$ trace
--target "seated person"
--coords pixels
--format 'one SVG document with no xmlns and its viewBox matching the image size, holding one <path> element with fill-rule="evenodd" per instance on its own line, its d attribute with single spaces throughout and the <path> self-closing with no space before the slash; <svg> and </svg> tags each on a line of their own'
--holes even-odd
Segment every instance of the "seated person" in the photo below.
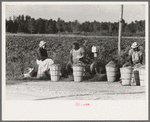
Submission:
<svg viewBox="0 0 150 122">
<path fill-rule="evenodd" d="M 129 66 L 133 66 L 134 67 L 140 65 L 138 66 L 142 65 L 143 57 L 143 55 L 139 48 L 139 44 L 136 43 L 138 42 L 134 42 L 132 45 L 130 50 L 129 51 L 129 62 L 126 63 L 122 66 L 124 67 Z"/>
<path fill-rule="evenodd" d="M 80 47 L 78 42 L 74 42 L 73 44 L 73 48 L 70 52 L 70 60 L 67 64 L 66 66 L 66 70 L 68 74 L 72 74 L 72 66 L 75 64 L 80 63 L 84 65 L 84 58 L 85 54 L 83 53 L 85 53 L 84 49 Z"/>
<path fill-rule="evenodd" d="M 91 75 L 96 75 L 105 74 L 106 73 L 105 68 L 104 61 L 101 59 L 100 54 L 100 46 L 96 46 L 97 50 L 97 54 L 96 52 L 97 56 L 95 54 L 93 62 L 90 66 L 90 72 L 93 74 Z"/>
<path fill-rule="evenodd" d="M 45 49 L 46 45 L 46 42 L 42 41 L 39 43 L 39 46 L 36 53 L 37 55 L 37 60 L 36 61 L 38 65 L 38 69 L 37 78 L 43 77 L 42 76 L 42 75 L 48 72 L 49 72 L 50 68 L 50 66 L 55 62 L 51 59 L 48 59 L 47 50 Z"/>
<path fill-rule="evenodd" d="M 84 62 L 85 63 L 90 65 L 93 61 L 92 58 L 93 60 L 93 52 L 92 54 L 91 50 L 92 49 L 87 46 L 88 42 L 88 39 L 87 41 L 86 39 L 81 47 L 84 51 L 85 52 L 84 55 L 85 55 Z"/>
</svg>

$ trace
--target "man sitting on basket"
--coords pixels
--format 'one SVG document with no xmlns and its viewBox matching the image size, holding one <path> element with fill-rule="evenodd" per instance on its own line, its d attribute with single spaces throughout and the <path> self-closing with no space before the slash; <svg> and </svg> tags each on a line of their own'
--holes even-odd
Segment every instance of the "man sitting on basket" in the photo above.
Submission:
<svg viewBox="0 0 150 122">
<path fill-rule="evenodd" d="M 80 47 L 78 42 L 74 41 L 76 42 L 73 42 L 73 48 L 70 52 L 70 61 L 67 63 L 66 68 L 68 74 L 72 74 L 73 71 L 72 70 L 73 65 L 80 63 L 82 65 L 84 65 L 84 61 L 85 53 L 84 49 Z"/>
<path fill-rule="evenodd" d="M 136 43 L 138 42 L 134 42 L 132 45 L 130 50 L 129 51 L 129 62 L 126 63 L 122 66 L 124 67 L 128 66 L 139 67 L 142 65 L 143 57 L 143 55 L 139 48 L 139 44 Z"/>
<path fill-rule="evenodd" d="M 45 49 L 46 45 L 46 42 L 42 41 L 40 41 L 39 46 L 36 53 L 37 55 L 37 60 L 36 61 L 38 65 L 38 69 L 37 78 L 43 77 L 43 74 L 47 73 L 48 71 L 49 73 L 50 67 L 54 62 L 52 59 L 48 59 L 47 50 Z"/>
</svg>

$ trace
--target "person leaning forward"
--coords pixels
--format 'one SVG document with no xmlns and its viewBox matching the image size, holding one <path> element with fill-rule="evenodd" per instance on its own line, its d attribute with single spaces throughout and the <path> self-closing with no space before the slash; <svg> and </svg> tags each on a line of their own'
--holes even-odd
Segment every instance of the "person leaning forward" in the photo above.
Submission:
<svg viewBox="0 0 150 122">
<path fill-rule="evenodd" d="M 126 63 L 122 66 L 124 67 L 130 65 L 134 67 L 139 65 L 140 67 L 142 65 L 143 59 L 143 55 L 139 48 L 140 45 L 136 42 L 135 42 L 131 45 L 131 49 L 129 51 L 129 55 L 128 53 L 129 57 L 129 62 Z"/>
<path fill-rule="evenodd" d="M 74 42 L 73 43 L 73 48 L 70 52 L 70 56 L 69 61 L 66 66 L 66 69 L 68 74 L 72 74 L 72 66 L 75 64 L 80 63 L 85 64 L 83 62 L 85 57 L 85 53 L 84 49 L 80 47 L 79 43 L 76 41 Z"/>
<path fill-rule="evenodd" d="M 48 56 L 46 48 L 45 50 L 46 44 L 46 42 L 42 41 L 40 41 L 39 46 L 36 52 L 37 56 L 37 58 L 36 62 L 38 66 L 38 69 L 37 78 L 43 77 L 43 73 L 44 74 L 48 71 L 50 70 L 50 66 L 55 62 L 51 59 L 48 59 Z"/>
</svg>

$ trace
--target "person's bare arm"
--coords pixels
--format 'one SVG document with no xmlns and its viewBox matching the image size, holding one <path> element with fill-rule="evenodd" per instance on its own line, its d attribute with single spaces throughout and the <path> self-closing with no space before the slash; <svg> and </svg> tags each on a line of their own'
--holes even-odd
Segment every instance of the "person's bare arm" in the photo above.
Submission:
<svg viewBox="0 0 150 122">
<path fill-rule="evenodd" d="M 132 58 L 132 50 L 129 50 L 129 62 L 132 66 L 133 65 Z"/>
<path fill-rule="evenodd" d="M 85 58 L 85 52 L 84 48 L 81 48 L 81 57 L 79 57 L 79 61 L 81 58 Z"/>
<path fill-rule="evenodd" d="M 73 60 L 72 49 L 70 52 L 70 58 L 71 66 L 73 64 Z"/>
<path fill-rule="evenodd" d="M 132 58 L 131 54 L 129 57 L 129 62 L 132 66 L 133 65 Z"/>
</svg>

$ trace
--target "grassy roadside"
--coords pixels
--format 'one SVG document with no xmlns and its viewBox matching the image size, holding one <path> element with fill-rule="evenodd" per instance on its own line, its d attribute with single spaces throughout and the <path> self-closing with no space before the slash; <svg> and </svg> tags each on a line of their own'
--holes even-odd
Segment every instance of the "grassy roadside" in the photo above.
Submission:
<svg viewBox="0 0 150 122">
<path fill-rule="evenodd" d="M 103 66 L 107 64 L 108 62 L 117 57 L 117 53 L 118 41 L 117 37 L 107 37 L 83 36 L 74 36 L 68 35 L 62 36 L 61 34 L 60 38 L 58 35 L 40 34 L 32 34 L 34 35 L 26 34 L 9 34 L 7 35 L 6 36 L 6 77 L 9 79 L 14 78 L 18 78 L 22 76 L 23 72 L 26 67 L 32 67 L 36 66 L 36 58 L 35 51 L 38 45 L 38 44 L 41 40 L 45 40 L 47 43 L 48 55 L 56 62 L 62 65 L 63 67 L 68 61 L 69 57 L 69 53 L 71 49 L 71 45 L 73 41 L 77 41 L 82 45 L 84 41 L 84 40 L 88 40 L 87 49 L 89 55 L 93 58 L 93 54 L 91 52 L 91 46 L 96 45 L 100 46 L 100 52 L 99 57 L 98 55 L 99 60 Z M 122 52 L 123 56 L 122 61 L 123 62 L 127 61 L 126 54 L 130 47 L 132 43 L 136 41 L 143 46 L 144 51 L 145 49 L 145 38 L 141 37 L 142 38 L 132 37 L 124 37 L 126 38 L 122 38 Z"/>
</svg>

